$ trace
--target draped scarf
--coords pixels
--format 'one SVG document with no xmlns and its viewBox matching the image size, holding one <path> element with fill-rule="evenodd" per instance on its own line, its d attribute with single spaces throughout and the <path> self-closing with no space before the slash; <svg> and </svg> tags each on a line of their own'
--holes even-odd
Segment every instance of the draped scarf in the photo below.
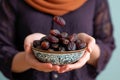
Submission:
<svg viewBox="0 0 120 80">
<path fill-rule="evenodd" d="M 27 3 L 34 8 L 42 12 L 54 15 L 55 16 L 61 16 L 65 14 L 75 10 L 76 9 L 81 7 L 87 0 L 25 0 L 26 4 Z"/>
</svg>

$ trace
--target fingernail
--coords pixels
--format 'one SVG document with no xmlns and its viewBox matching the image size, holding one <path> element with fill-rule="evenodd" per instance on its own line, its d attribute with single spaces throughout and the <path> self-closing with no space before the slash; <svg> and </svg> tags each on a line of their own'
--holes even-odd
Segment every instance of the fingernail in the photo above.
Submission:
<svg viewBox="0 0 120 80">
<path fill-rule="evenodd" d="M 64 73 L 66 71 L 61 71 L 61 73 Z"/>
</svg>

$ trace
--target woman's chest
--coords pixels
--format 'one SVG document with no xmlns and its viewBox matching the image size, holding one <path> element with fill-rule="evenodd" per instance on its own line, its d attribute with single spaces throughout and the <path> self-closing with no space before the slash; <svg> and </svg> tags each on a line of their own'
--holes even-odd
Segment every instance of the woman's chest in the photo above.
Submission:
<svg viewBox="0 0 120 80">
<path fill-rule="evenodd" d="M 65 31 L 69 33 L 76 33 L 83 32 L 87 33 L 91 35 L 94 33 L 92 33 L 93 31 L 93 23 L 95 6 L 95 2 L 94 0 L 90 0 L 86 2 L 83 6 L 78 9 L 74 11 L 69 13 L 62 16 L 61 16 L 64 20 L 66 23 L 64 27 L 63 27 L 56 23 L 53 19 L 54 16 L 44 13 L 41 12 L 36 10 L 28 5 L 24 3 L 19 4 L 19 11 L 17 19 L 17 25 L 18 33 L 21 29 L 23 32 L 26 31 L 29 33 L 42 32 L 40 33 L 48 34 L 50 29 L 53 28 L 59 29 L 61 31 Z"/>
</svg>

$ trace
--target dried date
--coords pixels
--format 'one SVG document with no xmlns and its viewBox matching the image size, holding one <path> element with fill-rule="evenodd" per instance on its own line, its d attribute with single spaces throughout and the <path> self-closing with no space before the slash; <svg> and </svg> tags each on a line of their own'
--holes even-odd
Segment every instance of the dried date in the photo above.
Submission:
<svg viewBox="0 0 120 80">
<path fill-rule="evenodd" d="M 49 49 L 50 45 L 51 44 L 47 41 L 43 41 L 42 43 L 41 41 L 41 47 L 40 45 L 41 49 L 45 50 Z"/>
<path fill-rule="evenodd" d="M 76 50 L 76 44 L 74 42 L 70 42 L 68 45 L 68 51 L 71 51 Z"/>
<path fill-rule="evenodd" d="M 87 45 L 85 42 L 79 39 L 78 40 L 78 35 L 75 33 L 71 35 L 70 34 L 69 36 L 67 32 L 60 32 L 59 30 L 55 29 L 54 29 L 50 31 L 49 35 L 44 37 L 39 40 L 35 40 L 33 43 L 33 45 L 35 48 L 51 51 L 70 51 L 82 49 L 86 47 Z"/>
<path fill-rule="evenodd" d="M 49 41 L 53 43 L 58 43 L 59 41 L 59 39 L 57 37 L 50 35 L 49 34 L 48 39 Z"/>
<path fill-rule="evenodd" d="M 60 35 L 60 31 L 56 30 L 58 29 L 52 29 L 54 30 L 50 30 L 50 34 L 57 37 L 58 36 Z"/>
<path fill-rule="evenodd" d="M 73 34 L 68 37 L 71 42 L 75 42 L 78 38 L 77 34 L 75 33 Z"/>
</svg>

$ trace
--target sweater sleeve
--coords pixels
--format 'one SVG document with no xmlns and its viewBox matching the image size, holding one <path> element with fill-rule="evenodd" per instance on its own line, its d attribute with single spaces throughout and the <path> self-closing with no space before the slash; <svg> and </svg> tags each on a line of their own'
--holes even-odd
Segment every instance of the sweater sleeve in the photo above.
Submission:
<svg viewBox="0 0 120 80">
<path fill-rule="evenodd" d="M 98 73 L 103 70 L 109 61 L 111 57 L 113 51 L 115 47 L 113 33 L 113 26 L 111 22 L 110 15 L 109 6 L 107 0 L 96 0 L 99 1 L 96 5 L 95 15 L 94 22 L 94 34 L 93 36 L 95 37 L 97 45 L 98 44 L 99 45 L 101 53 L 100 52 L 100 57 L 98 61 L 97 67 L 97 71 Z"/>
<path fill-rule="evenodd" d="M 15 13 L 13 8 L 10 8 L 13 6 L 9 4 L 9 0 L 1 0 L 0 5 L 0 69 L 5 76 L 11 80 L 12 80 L 12 77 L 11 66 L 14 55 L 18 52 L 16 48 L 14 42 L 15 44 L 15 27 L 14 29 L 15 23 L 14 25 L 15 21 Z"/>
</svg>

